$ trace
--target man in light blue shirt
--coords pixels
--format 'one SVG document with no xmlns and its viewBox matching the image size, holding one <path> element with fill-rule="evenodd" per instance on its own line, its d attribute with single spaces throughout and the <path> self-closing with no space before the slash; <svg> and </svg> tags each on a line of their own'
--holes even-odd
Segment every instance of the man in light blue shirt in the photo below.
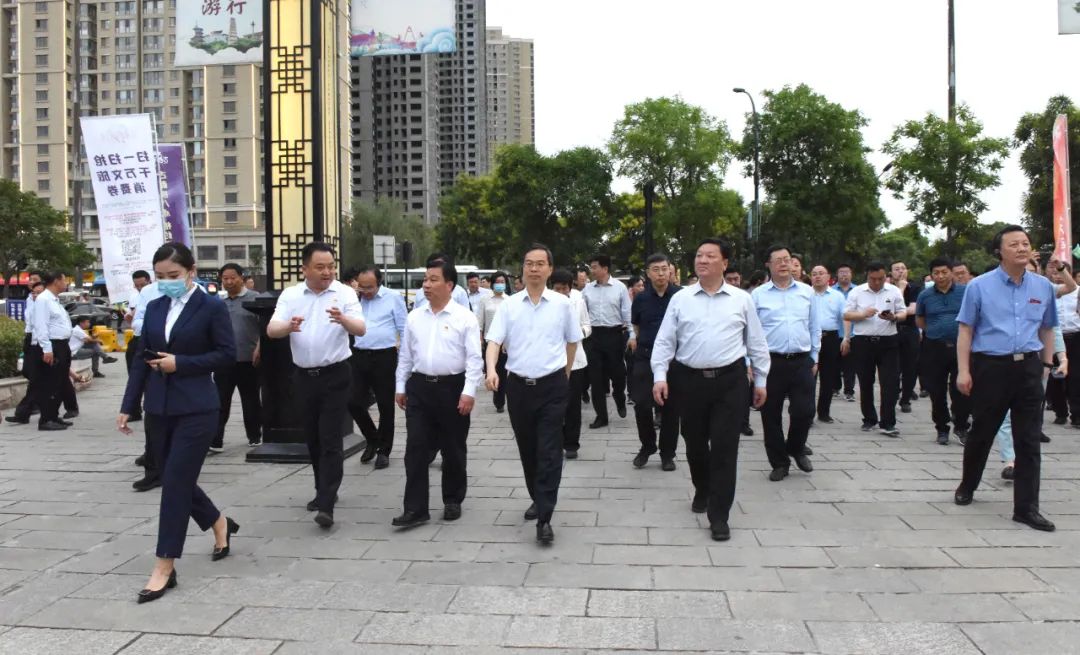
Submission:
<svg viewBox="0 0 1080 655">
<path fill-rule="evenodd" d="M 367 327 L 365 335 L 354 337 L 351 360 L 354 385 L 349 411 L 368 443 L 360 461 L 365 464 L 375 458 L 375 469 L 382 469 L 388 466 L 394 438 L 394 418 L 395 372 L 397 367 L 399 338 L 404 333 L 407 313 L 403 297 L 398 293 L 381 285 L 382 279 L 381 271 L 373 267 L 363 267 L 357 275 L 361 306 Z M 378 429 L 368 413 L 369 397 L 373 392 L 379 412 Z"/>
<path fill-rule="evenodd" d="M 817 420 L 822 423 L 833 423 L 831 416 L 831 403 L 834 393 L 840 390 L 842 366 L 841 344 L 843 339 L 847 337 L 843 316 L 845 297 L 841 291 L 829 286 L 829 270 L 823 265 L 816 265 L 811 270 L 811 279 L 821 335 L 821 347 L 818 358 L 818 370 L 819 386 L 817 404 Z"/>
<path fill-rule="evenodd" d="M 846 402 L 855 402 L 854 387 L 856 376 L 855 358 L 842 351 L 841 362 L 841 369 L 834 374 L 833 390 L 839 391 L 842 387 Z M 854 288 L 852 268 L 849 264 L 843 263 L 836 267 L 836 283 L 832 288 L 841 293 L 846 301 L 849 294 Z M 851 323 L 846 323 L 846 332 L 840 337 L 850 344 L 851 330 Z"/>
<path fill-rule="evenodd" d="M 774 244 L 767 252 L 767 265 L 772 279 L 754 290 L 751 295 L 769 347 L 771 364 L 766 387 L 767 399 L 761 409 L 765 446 L 772 470 L 768 479 L 775 482 L 787 477 L 792 457 L 800 470 L 809 473 L 814 469 L 804 450 L 814 411 L 814 378 L 821 340 L 814 289 L 794 278 L 792 268 L 793 261 L 789 247 Z M 785 398 L 789 405 L 790 422 L 787 439 L 784 434 L 782 412 Z"/>
<path fill-rule="evenodd" d="M 1026 270 L 1033 251 L 1028 235 L 1020 226 L 1011 225 L 1004 228 L 994 237 L 993 247 L 1001 262 L 1000 267 L 977 278 L 967 285 L 957 320 L 960 324 L 956 344 L 958 373 L 956 385 L 960 392 L 971 397 L 973 425 L 964 447 L 963 477 L 953 496 L 957 505 L 969 505 L 978 487 L 995 434 L 1010 410 L 1015 449 L 1014 520 L 1039 530 L 1052 531 L 1056 526 L 1039 513 L 1040 447 L 1040 417 L 1045 369 L 1051 368 L 1054 351 L 1054 329 L 1059 322 L 1054 287 L 1046 278 Z"/>
</svg>

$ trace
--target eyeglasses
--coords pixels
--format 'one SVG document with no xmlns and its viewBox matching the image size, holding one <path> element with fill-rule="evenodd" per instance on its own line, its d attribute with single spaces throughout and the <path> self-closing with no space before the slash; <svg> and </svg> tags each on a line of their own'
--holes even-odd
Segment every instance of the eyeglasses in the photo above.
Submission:
<svg viewBox="0 0 1080 655">
<path fill-rule="evenodd" d="M 542 268 L 548 265 L 547 260 L 535 261 L 526 260 L 524 263 L 524 268 L 533 268 L 535 269 Z"/>
</svg>

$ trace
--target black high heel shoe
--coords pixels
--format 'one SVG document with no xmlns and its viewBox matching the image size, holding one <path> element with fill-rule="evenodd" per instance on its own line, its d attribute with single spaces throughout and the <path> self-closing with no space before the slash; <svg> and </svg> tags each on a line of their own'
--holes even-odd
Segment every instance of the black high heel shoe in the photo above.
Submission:
<svg viewBox="0 0 1080 655">
<path fill-rule="evenodd" d="M 238 532 L 240 526 L 232 519 L 226 516 L 227 525 L 226 536 L 227 542 L 225 547 L 219 548 L 215 547 L 212 554 L 212 561 L 217 561 L 226 557 L 230 554 L 231 536 Z"/>
<path fill-rule="evenodd" d="M 171 573 L 165 586 L 157 590 L 144 589 L 139 592 L 137 598 L 137 603 L 141 604 L 159 599 L 165 594 L 167 590 L 177 586 L 177 576 L 175 568 Z"/>
</svg>

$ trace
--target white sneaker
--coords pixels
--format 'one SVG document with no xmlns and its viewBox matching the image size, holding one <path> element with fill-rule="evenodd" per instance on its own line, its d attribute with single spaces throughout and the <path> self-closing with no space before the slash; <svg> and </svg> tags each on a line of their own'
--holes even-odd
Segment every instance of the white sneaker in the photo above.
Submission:
<svg viewBox="0 0 1080 655">
<path fill-rule="evenodd" d="M 216 447 L 212 446 L 209 448 L 209 452 L 215 454 L 219 454 L 223 452 L 223 447 Z"/>
</svg>

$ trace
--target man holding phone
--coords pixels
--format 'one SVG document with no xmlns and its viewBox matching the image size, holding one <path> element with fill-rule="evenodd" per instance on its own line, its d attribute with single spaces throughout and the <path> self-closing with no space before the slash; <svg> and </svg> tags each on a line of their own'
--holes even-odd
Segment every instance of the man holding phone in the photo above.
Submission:
<svg viewBox="0 0 1080 655">
<path fill-rule="evenodd" d="M 842 354 L 853 357 L 859 382 L 861 408 L 863 420 L 862 430 L 867 433 L 879 427 L 881 434 L 891 437 L 900 437 L 896 424 L 896 409 L 899 393 L 899 346 L 897 322 L 906 319 L 907 309 L 903 295 L 897 287 L 885 282 L 886 270 L 884 263 L 870 263 L 867 268 L 867 282 L 852 290 L 847 299 L 843 319 L 852 322 L 852 338 L 842 343 Z M 874 389 L 875 371 L 881 388 L 880 424 L 874 401 Z"/>
</svg>

